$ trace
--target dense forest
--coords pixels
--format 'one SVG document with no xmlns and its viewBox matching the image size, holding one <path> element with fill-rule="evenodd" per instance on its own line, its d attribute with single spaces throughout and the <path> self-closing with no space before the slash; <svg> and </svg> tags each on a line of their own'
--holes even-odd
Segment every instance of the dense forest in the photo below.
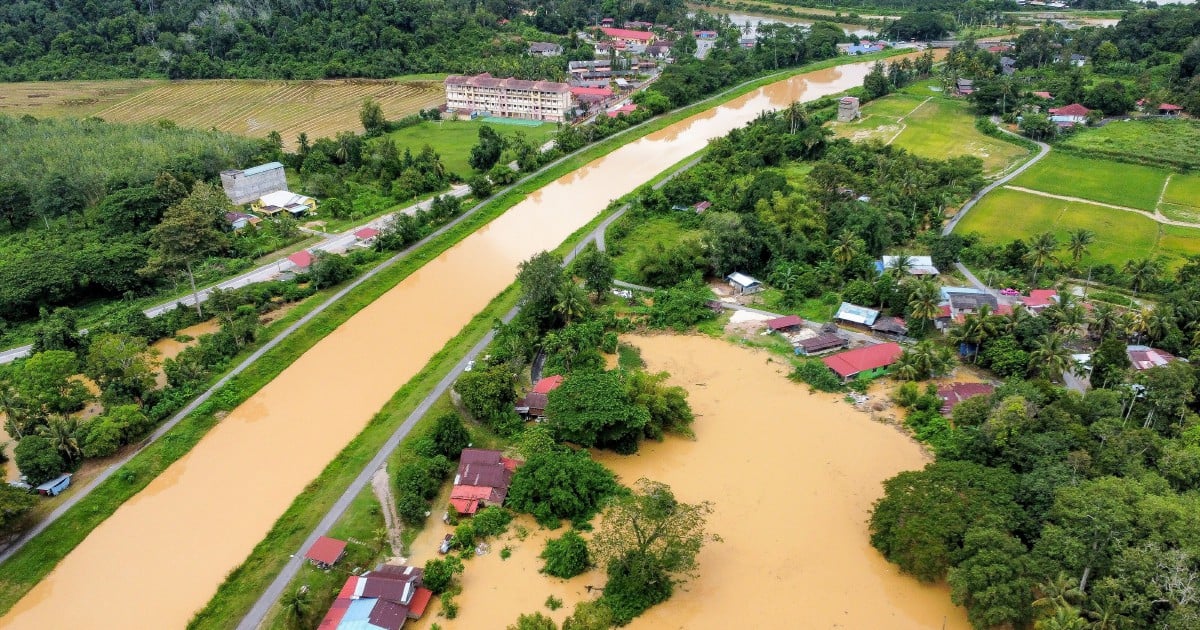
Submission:
<svg viewBox="0 0 1200 630">
<path fill-rule="evenodd" d="M 199 78 L 284 78 L 385 77 L 417 72 L 493 72 L 538 75 L 537 66 L 556 62 L 528 56 L 526 41 L 567 35 L 574 29 L 596 23 L 602 15 L 618 20 L 679 21 L 685 14 L 683 1 L 590 3 L 579 0 L 468 1 L 312 0 L 227 1 L 205 0 L 15 0 L 0 4 L 0 79 L 8 81 L 140 77 Z"/>
</svg>

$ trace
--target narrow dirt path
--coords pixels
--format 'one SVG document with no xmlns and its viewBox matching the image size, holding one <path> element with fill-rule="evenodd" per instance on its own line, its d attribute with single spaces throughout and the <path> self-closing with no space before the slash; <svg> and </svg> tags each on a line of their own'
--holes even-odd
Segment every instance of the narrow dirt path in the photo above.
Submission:
<svg viewBox="0 0 1200 630">
<path fill-rule="evenodd" d="M 1004 188 L 1029 194 L 1072 202 L 1084 203 L 1142 215 L 1161 224 L 1193 228 L 1200 228 L 1200 224 L 1169 219 L 1157 212 L 1152 213 L 1144 210 L 1096 201 L 1078 197 L 1054 194 L 1033 189 L 1017 186 L 1006 185 Z"/>
<path fill-rule="evenodd" d="M 903 122 L 934 97 L 931 96 L 919 103 L 911 110 L 906 114 L 896 119 L 896 121 L 900 128 L 885 144 L 888 145 L 892 144 L 907 128 L 907 125 Z"/>
<path fill-rule="evenodd" d="M 381 504 L 390 546 L 394 557 L 402 555 L 403 545 L 401 536 L 402 526 L 397 512 L 396 503 L 391 491 L 390 480 L 385 463 L 372 476 L 371 483 L 374 494 Z"/>
</svg>

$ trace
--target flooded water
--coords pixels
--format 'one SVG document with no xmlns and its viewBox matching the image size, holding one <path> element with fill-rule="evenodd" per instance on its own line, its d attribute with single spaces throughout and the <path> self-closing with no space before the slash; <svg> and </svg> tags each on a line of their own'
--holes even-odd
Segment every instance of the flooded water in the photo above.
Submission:
<svg viewBox="0 0 1200 630">
<path fill-rule="evenodd" d="M 166 376 L 161 369 L 164 361 L 177 357 L 184 349 L 198 344 L 200 336 L 220 331 L 220 325 L 216 318 L 179 330 L 174 337 L 160 339 L 150 346 L 158 352 L 156 372 L 156 382 L 159 387 L 165 386 L 167 381 Z M 184 336 L 191 337 L 191 341 L 181 342 L 175 338 Z"/>
<path fill-rule="evenodd" d="M 813 394 L 786 379 L 782 364 L 768 360 L 771 355 L 707 337 L 662 335 L 627 339 L 639 348 L 650 370 L 669 370 L 672 383 L 687 387 L 696 416 L 696 441 L 674 438 L 658 443 L 646 443 L 638 455 L 625 457 L 603 452 L 597 457 L 628 485 L 643 477 L 668 483 L 683 501 L 713 501 L 715 509 L 709 528 L 724 541 L 707 545 L 700 555 L 700 578 L 628 626 L 635 629 L 725 629 L 736 614 L 738 628 L 885 628 L 892 630 L 970 627 L 964 610 L 952 604 L 945 586 L 928 586 L 901 574 L 869 545 L 866 523 L 872 503 L 882 494 L 881 482 L 901 471 L 919 468 L 928 460 L 919 446 L 892 426 L 879 423 L 829 394 Z M 490 555 L 471 559 L 464 574 L 459 617 L 452 621 L 428 616 L 418 628 L 437 622 L 447 629 L 497 627 L 535 609 L 551 615 L 542 604 L 551 593 L 568 603 L 555 617 L 561 621 L 575 601 L 588 596 L 585 585 L 602 586 L 605 578 L 597 571 L 565 582 L 537 574 L 537 558 L 548 532 L 536 531 L 524 542 L 505 541 L 494 546 Z M 423 562 L 443 532 L 436 531 L 414 543 L 414 554 Z M 514 545 L 513 557 L 503 562 L 496 554 L 502 545 Z"/>
<path fill-rule="evenodd" d="M 813 22 L 811 19 L 795 18 L 783 16 L 752 13 L 743 11 L 733 11 L 707 7 L 703 9 L 710 14 L 727 16 L 733 24 L 745 29 L 753 29 L 760 24 L 784 24 L 794 26 L 811 26 Z M 873 36 L 877 33 L 860 25 L 844 24 L 838 23 L 845 33 L 857 37 L 864 37 Z"/>
<path fill-rule="evenodd" d="M 244 404 L 233 411 L 196 446 L 95 530 L 0 621 L 2 628 L 180 628 L 210 598 L 225 575 L 245 558 L 295 497 L 405 382 L 515 277 L 517 264 L 540 251 L 552 248 L 603 210 L 609 201 L 634 190 L 658 172 L 703 148 L 708 140 L 748 123 L 762 111 L 782 108 L 797 100 L 810 100 L 860 85 L 871 64 L 857 63 L 801 75 L 752 92 L 643 138 L 587 165 L 530 195 L 526 200 L 424 266 L 322 340 Z"/>
</svg>

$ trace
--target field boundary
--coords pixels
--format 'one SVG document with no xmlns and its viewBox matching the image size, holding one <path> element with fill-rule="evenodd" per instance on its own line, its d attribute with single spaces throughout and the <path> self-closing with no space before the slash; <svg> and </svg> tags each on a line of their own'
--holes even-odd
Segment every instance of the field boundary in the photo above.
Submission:
<svg viewBox="0 0 1200 630">
<path fill-rule="evenodd" d="M 1056 194 L 1019 186 L 1005 185 L 1003 188 L 1023 193 L 1071 202 L 1098 206 L 1142 215 L 1161 224 L 1187 228 L 1200 228 L 1200 224 L 1169 219 L 1157 211 L 1153 213 L 1140 209 L 1112 204 L 1078 197 Z"/>
</svg>

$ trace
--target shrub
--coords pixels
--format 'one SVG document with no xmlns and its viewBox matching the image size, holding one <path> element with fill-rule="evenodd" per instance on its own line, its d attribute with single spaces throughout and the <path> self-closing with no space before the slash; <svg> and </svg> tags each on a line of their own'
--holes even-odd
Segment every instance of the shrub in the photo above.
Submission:
<svg viewBox="0 0 1200 630">
<path fill-rule="evenodd" d="M 541 571 L 549 575 L 566 579 L 581 574 L 590 567 L 590 559 L 586 541 L 574 530 L 569 530 L 561 537 L 547 541 L 545 548 L 539 557 L 545 561 L 544 565 Z"/>
<path fill-rule="evenodd" d="M 472 519 L 475 532 L 480 538 L 492 537 L 504 533 L 512 519 L 512 514 L 507 510 L 498 506 L 489 506 L 477 512 Z"/>
<path fill-rule="evenodd" d="M 543 525 L 556 526 L 560 519 L 585 519 L 595 514 L 602 500 L 617 491 L 618 485 L 612 472 L 590 458 L 586 451 L 549 452 L 533 456 L 515 472 L 508 494 L 508 505 L 513 509 L 531 514 Z"/>
<path fill-rule="evenodd" d="M 474 548 L 477 536 L 477 533 L 473 524 L 469 522 L 460 524 L 456 528 L 451 541 L 451 546 L 456 549 L 467 550 Z"/>
<path fill-rule="evenodd" d="M 423 575 L 423 584 L 436 594 L 445 593 L 453 584 L 455 575 L 461 574 L 464 568 L 460 559 L 454 556 L 448 556 L 443 559 L 432 559 L 426 562 Z"/>
<path fill-rule="evenodd" d="M 822 362 L 818 360 L 806 360 L 796 366 L 789 378 L 794 381 L 804 382 L 813 389 L 821 391 L 832 392 L 842 391 L 844 386 L 840 378 L 835 374 Z"/>
</svg>

